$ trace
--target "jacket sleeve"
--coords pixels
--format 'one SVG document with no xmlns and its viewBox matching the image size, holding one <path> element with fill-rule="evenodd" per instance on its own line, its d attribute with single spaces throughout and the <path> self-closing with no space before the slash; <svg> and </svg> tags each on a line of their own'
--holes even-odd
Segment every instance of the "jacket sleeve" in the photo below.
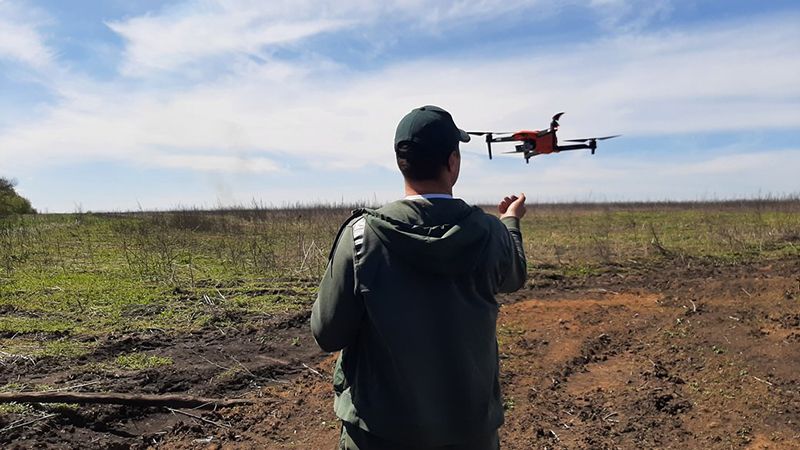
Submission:
<svg viewBox="0 0 800 450">
<path fill-rule="evenodd" d="M 353 258 L 353 235 L 351 226 L 346 226 L 335 244 L 333 253 L 319 287 L 317 298 L 312 308 L 311 323 L 312 332 L 319 346 L 324 350 L 330 352 L 338 351 L 349 345 L 357 336 L 364 311 L 363 299 L 356 291 L 355 274 Z"/>
<path fill-rule="evenodd" d="M 499 291 L 507 293 L 516 291 L 523 287 L 527 277 L 527 265 L 519 222 L 519 219 L 512 217 L 506 217 L 500 220 L 507 230 L 507 236 L 502 240 L 505 247 L 504 252 L 505 257 L 502 265 L 501 274 L 502 278 L 499 285 Z"/>
</svg>

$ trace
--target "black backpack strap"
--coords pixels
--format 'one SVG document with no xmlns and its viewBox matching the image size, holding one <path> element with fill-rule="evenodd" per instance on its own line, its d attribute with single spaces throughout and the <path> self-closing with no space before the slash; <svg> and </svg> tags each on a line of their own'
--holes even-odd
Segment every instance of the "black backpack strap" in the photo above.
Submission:
<svg viewBox="0 0 800 450">
<path fill-rule="evenodd" d="M 351 216 L 346 219 L 338 230 L 337 234 L 330 251 L 328 260 L 331 261 L 333 257 L 334 253 L 342 234 L 346 227 L 352 223 L 355 219 L 360 219 L 363 224 L 363 215 L 367 210 L 363 208 L 352 210 Z M 363 226 L 360 232 L 363 240 Z M 354 236 L 355 234 L 355 228 L 354 230 Z"/>
</svg>

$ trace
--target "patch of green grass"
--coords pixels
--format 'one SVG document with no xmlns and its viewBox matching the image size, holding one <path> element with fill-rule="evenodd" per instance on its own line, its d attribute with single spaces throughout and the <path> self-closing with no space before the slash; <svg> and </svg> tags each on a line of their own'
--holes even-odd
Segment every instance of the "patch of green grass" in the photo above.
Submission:
<svg viewBox="0 0 800 450">
<path fill-rule="evenodd" d="M 70 332 L 75 328 L 75 324 L 66 320 L 52 319 L 33 317 L 24 317 L 10 316 L 8 317 L 0 317 L 0 332 L 25 334 L 28 333 L 35 333 L 40 332 L 49 333 Z"/>
<path fill-rule="evenodd" d="M 601 274 L 603 270 L 600 266 L 581 265 L 575 266 L 571 265 L 567 265 L 562 268 L 562 272 L 565 277 L 572 278 L 583 278 L 587 277 Z"/>
<path fill-rule="evenodd" d="M 94 343 L 78 341 L 66 338 L 45 341 L 22 338 L 13 339 L 1 341 L 3 350 L 13 355 L 21 355 L 32 358 L 35 360 L 41 358 L 65 358 L 69 359 L 81 357 L 91 352 L 95 345 Z"/>
<path fill-rule="evenodd" d="M 22 391 L 26 389 L 27 385 L 23 383 L 13 382 L 12 383 L 8 383 L 4 385 L 0 386 L 0 392 L 17 392 Z"/>
<path fill-rule="evenodd" d="M 240 374 L 244 372 L 244 368 L 232 366 L 226 369 L 222 372 L 214 377 L 217 381 L 221 381 L 230 380 L 236 377 Z"/>
<path fill-rule="evenodd" d="M 35 411 L 33 407 L 28 404 L 24 404 L 13 402 L 9 403 L 4 403 L 0 404 L 0 414 L 11 414 L 22 415 L 29 414 Z"/>
<path fill-rule="evenodd" d="M 128 370 L 141 370 L 165 366 L 172 365 L 173 363 L 173 359 L 169 357 L 163 357 L 152 355 L 148 355 L 142 351 L 119 356 L 114 360 L 114 364 L 118 367 Z"/>
<path fill-rule="evenodd" d="M 65 340 L 48 341 L 44 342 L 42 348 L 33 354 L 35 357 L 49 357 L 72 358 L 77 358 L 89 354 L 94 345 L 82 342 L 63 339 Z"/>
<path fill-rule="evenodd" d="M 498 346 L 502 348 L 511 342 L 516 338 L 525 334 L 525 330 L 523 328 L 509 325 L 505 324 L 500 324 L 497 328 L 497 333 L 496 331 Z"/>
</svg>

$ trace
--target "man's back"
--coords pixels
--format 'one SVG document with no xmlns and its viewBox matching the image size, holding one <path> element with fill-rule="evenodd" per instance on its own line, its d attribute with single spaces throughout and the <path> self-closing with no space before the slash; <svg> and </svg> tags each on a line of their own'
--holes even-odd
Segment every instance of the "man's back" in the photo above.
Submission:
<svg viewBox="0 0 800 450">
<path fill-rule="evenodd" d="M 525 260 L 516 217 L 505 218 L 505 224 L 458 199 L 419 199 L 394 202 L 351 221 L 340 236 L 313 311 L 312 328 L 321 348 L 331 351 L 343 349 L 335 371 L 336 413 L 341 420 L 388 440 L 429 447 L 464 442 L 474 435 L 492 432 L 502 424 L 502 406 L 500 398 L 495 328 L 497 305 L 493 297 L 497 292 L 517 290 L 525 280 Z"/>
</svg>

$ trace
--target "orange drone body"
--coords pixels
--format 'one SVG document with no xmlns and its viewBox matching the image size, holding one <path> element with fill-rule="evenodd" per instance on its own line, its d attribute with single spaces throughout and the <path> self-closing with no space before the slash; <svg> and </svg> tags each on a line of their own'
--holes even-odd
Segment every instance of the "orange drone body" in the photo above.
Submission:
<svg viewBox="0 0 800 450">
<path fill-rule="evenodd" d="M 556 134 L 559 127 L 559 119 L 565 113 L 561 112 L 553 116 L 549 129 L 540 131 L 536 130 L 531 131 L 527 130 L 512 132 L 472 131 L 467 133 L 484 137 L 488 147 L 489 159 L 492 159 L 492 143 L 520 142 L 513 151 L 503 153 L 511 153 L 522 154 L 528 164 L 531 157 L 542 154 L 558 153 L 567 150 L 589 149 L 593 155 L 597 147 L 597 141 L 618 137 L 619 135 L 566 140 L 569 142 L 579 142 L 579 144 L 559 145 Z"/>
<path fill-rule="evenodd" d="M 535 148 L 537 154 L 549 154 L 557 151 L 556 149 L 557 145 L 556 134 L 548 130 L 544 131 L 520 131 L 513 134 L 512 138 L 516 141 L 536 143 L 532 146 Z"/>
</svg>

